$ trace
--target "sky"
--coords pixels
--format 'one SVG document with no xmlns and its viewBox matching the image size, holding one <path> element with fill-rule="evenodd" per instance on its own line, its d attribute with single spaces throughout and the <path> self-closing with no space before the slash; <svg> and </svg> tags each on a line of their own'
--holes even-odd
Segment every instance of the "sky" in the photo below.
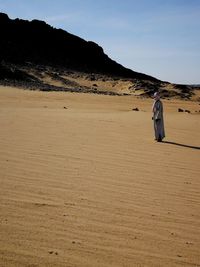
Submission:
<svg viewBox="0 0 200 267">
<path fill-rule="evenodd" d="M 63 29 L 88 41 L 94 41 L 104 49 L 105 54 L 122 65 L 135 71 L 144 73 L 165 81 L 184 84 L 200 84 L 200 0 L 55 0 L 0 0 L 0 12 L 6 13 L 12 19 L 18 18 L 30 20 L 34 19 L 43 20 L 54 27 Z"/>
</svg>

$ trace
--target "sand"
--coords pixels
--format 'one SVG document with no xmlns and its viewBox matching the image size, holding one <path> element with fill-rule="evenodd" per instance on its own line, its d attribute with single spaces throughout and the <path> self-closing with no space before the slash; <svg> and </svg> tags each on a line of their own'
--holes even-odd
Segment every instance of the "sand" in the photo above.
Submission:
<svg viewBox="0 0 200 267">
<path fill-rule="evenodd" d="M 154 140 L 151 113 L 152 101 L 131 96 L 109 96 L 85 94 L 27 91 L 6 87 L 0 87 L 0 246 L 0 266 L 24 266 L 35 267 L 39 266 L 76 267 L 122 267 L 146 266 L 150 267 L 165 266 L 200 266 L 200 118 L 200 105 L 196 102 L 172 100 L 163 100 L 165 111 L 166 142 L 157 144 Z M 177 113 L 178 108 L 189 109 L 191 113 Z M 138 107 L 138 112 L 131 109 Z"/>
</svg>

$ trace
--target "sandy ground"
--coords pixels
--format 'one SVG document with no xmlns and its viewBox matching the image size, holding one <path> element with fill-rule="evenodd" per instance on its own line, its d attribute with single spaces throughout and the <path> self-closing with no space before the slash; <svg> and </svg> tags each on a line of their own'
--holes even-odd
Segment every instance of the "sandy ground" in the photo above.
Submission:
<svg viewBox="0 0 200 267">
<path fill-rule="evenodd" d="M 0 267 L 15 266 L 44 267 L 48 266 L 65 267 L 119 267 L 200 266 L 200 112 L 200 105 L 196 102 L 164 100 L 165 111 L 166 143 L 158 143 L 154 141 L 151 113 L 152 101 L 128 96 L 123 97 L 82 94 L 27 91 L 17 89 L 0 87 L 0 254 Z M 191 110 L 190 114 L 177 112 L 178 107 Z M 140 109 L 139 113 L 131 109 L 136 107 Z"/>
</svg>

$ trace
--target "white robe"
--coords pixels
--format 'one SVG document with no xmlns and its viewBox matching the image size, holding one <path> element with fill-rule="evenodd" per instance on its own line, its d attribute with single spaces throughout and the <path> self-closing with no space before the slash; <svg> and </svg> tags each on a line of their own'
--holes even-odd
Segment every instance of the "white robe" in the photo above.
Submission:
<svg viewBox="0 0 200 267">
<path fill-rule="evenodd" d="M 162 140 L 165 136 L 164 124 L 163 113 L 163 105 L 161 101 L 160 100 L 156 100 L 153 105 L 152 109 L 153 113 L 154 128 L 155 134 L 155 139 L 158 141 L 162 141 Z"/>
</svg>

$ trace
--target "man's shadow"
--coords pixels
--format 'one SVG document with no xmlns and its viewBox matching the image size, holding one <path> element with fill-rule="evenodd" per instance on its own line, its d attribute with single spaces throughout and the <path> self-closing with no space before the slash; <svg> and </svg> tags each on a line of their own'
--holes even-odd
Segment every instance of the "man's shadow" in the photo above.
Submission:
<svg viewBox="0 0 200 267">
<path fill-rule="evenodd" d="M 168 141 L 162 141 L 162 143 L 170 144 L 183 147 L 190 148 L 198 150 L 200 150 L 200 147 L 187 145 L 174 142 Z"/>
</svg>

